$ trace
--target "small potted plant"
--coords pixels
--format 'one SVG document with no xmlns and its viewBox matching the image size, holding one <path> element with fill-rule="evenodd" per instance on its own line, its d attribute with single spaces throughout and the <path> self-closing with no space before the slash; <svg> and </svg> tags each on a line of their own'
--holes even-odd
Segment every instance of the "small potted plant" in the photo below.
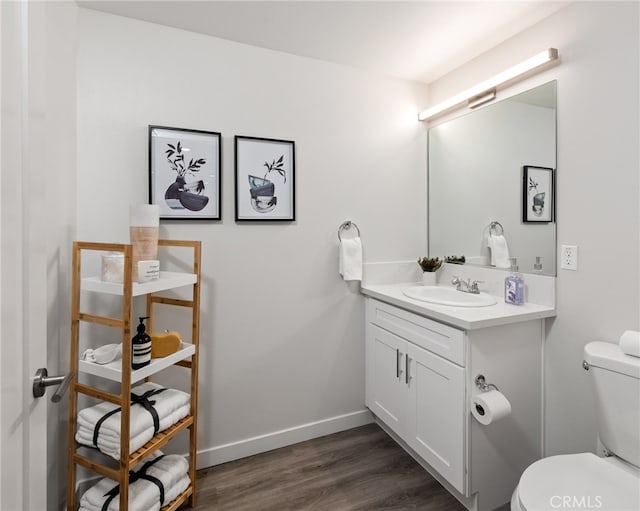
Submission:
<svg viewBox="0 0 640 511">
<path fill-rule="evenodd" d="M 447 256 L 445 257 L 445 261 L 446 263 L 457 264 L 465 264 L 466 260 L 465 256 L 464 255 L 460 256 L 453 255 L 451 256 Z"/>
<path fill-rule="evenodd" d="M 427 257 L 422 257 L 417 261 L 423 272 L 423 284 L 426 285 L 432 285 L 432 286 L 437 284 L 437 276 L 436 272 L 442 265 L 443 261 L 437 257 L 433 258 Z"/>
</svg>

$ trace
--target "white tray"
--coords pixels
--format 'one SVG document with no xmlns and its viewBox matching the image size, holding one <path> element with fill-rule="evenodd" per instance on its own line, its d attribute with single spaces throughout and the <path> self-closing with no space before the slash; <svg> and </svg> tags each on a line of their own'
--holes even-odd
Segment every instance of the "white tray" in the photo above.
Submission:
<svg viewBox="0 0 640 511">
<path fill-rule="evenodd" d="M 195 274 L 161 271 L 159 279 L 144 283 L 132 282 L 132 296 L 138 296 L 193 284 L 196 282 L 197 278 Z M 82 279 L 81 289 L 91 291 L 123 296 L 123 284 L 103 281 L 98 277 L 88 277 Z"/>
<path fill-rule="evenodd" d="M 195 348 L 194 344 L 182 342 L 180 350 L 166 357 L 151 359 L 150 364 L 142 368 L 136 370 L 132 370 L 131 377 L 131 384 L 135 383 L 164 369 L 174 364 L 174 363 L 192 356 L 195 352 Z M 115 381 L 120 382 L 122 378 L 122 360 L 119 359 L 111 363 L 102 365 L 82 360 L 79 361 L 79 372 L 91 374 Z"/>
</svg>

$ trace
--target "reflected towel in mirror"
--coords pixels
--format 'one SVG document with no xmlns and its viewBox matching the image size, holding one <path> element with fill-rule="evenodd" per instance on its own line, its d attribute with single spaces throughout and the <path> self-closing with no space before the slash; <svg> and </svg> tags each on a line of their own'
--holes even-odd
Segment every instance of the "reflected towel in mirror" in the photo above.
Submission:
<svg viewBox="0 0 640 511">
<path fill-rule="evenodd" d="M 510 268 L 510 256 L 506 238 L 502 235 L 490 234 L 488 240 L 488 244 L 491 254 L 491 265 L 497 268 Z"/>
</svg>

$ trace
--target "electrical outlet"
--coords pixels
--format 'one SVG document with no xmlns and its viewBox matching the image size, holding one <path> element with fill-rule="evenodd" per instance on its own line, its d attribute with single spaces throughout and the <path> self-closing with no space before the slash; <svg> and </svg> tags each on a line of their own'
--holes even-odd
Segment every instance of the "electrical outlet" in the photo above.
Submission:
<svg viewBox="0 0 640 511">
<path fill-rule="evenodd" d="M 561 258 L 560 265 L 562 269 L 572 270 L 577 271 L 578 267 L 578 247 L 574 245 L 561 245 Z"/>
</svg>

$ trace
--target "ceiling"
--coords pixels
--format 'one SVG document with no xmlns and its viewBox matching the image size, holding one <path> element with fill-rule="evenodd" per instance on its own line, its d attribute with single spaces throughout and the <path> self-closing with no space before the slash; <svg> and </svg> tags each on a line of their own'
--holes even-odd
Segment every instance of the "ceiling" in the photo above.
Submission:
<svg viewBox="0 0 640 511">
<path fill-rule="evenodd" d="M 242 43 L 359 68 L 400 78 L 429 83 L 458 67 L 553 13 L 570 2 L 536 1 L 279 1 L 104 0 L 76 0 L 80 6 L 213 36 Z"/>
</svg>

